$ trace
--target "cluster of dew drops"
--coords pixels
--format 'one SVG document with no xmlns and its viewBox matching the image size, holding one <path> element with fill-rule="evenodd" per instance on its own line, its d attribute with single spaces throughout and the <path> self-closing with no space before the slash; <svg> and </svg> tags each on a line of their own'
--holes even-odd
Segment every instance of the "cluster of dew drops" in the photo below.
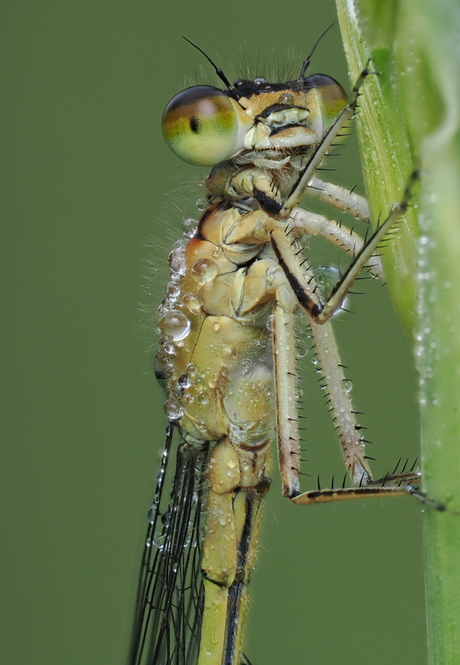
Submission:
<svg viewBox="0 0 460 665">
<path fill-rule="evenodd" d="M 168 258 L 170 269 L 170 280 L 166 287 L 166 296 L 159 308 L 160 315 L 159 330 L 161 334 L 160 343 L 160 350 L 156 357 L 156 367 L 157 375 L 166 378 L 171 376 L 174 365 L 174 359 L 191 330 L 191 320 L 184 310 L 190 315 L 198 315 L 201 310 L 201 302 L 198 292 L 199 288 L 216 277 L 218 273 L 218 268 L 216 263 L 210 259 L 198 259 L 190 269 L 190 273 L 197 287 L 197 292 L 184 292 L 180 281 L 185 277 L 187 270 L 185 251 L 189 240 L 195 236 L 199 222 L 193 218 L 186 218 L 182 224 L 183 237 L 176 241 Z M 191 385 L 193 380 L 198 379 L 198 370 L 191 362 L 186 369 L 186 373 L 179 377 L 176 392 L 180 394 Z M 171 398 L 164 403 L 164 410 L 170 422 L 177 422 L 183 416 L 183 407 L 178 400 Z M 201 199 L 196 203 L 198 210 L 203 210 L 207 203 L 205 199 Z"/>
</svg>

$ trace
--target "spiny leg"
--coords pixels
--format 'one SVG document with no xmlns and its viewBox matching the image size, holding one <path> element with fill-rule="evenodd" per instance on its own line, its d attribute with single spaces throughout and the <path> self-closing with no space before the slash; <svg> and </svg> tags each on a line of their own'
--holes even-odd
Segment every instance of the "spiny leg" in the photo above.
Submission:
<svg viewBox="0 0 460 665">
<path fill-rule="evenodd" d="M 310 327 L 319 363 L 317 368 L 321 375 L 322 381 L 328 397 L 327 401 L 343 452 L 344 462 L 351 480 L 355 485 L 366 484 L 372 480 L 372 475 L 365 454 L 365 443 L 362 433 L 363 428 L 356 420 L 356 412 L 352 403 L 351 396 L 341 362 L 335 337 L 331 322 L 320 325 L 311 320 Z"/>
<path fill-rule="evenodd" d="M 365 452 L 365 441 L 362 435 L 362 427 L 356 420 L 356 411 L 353 406 L 350 393 L 347 389 L 347 380 L 344 375 L 331 321 L 320 325 L 311 320 L 310 325 L 323 380 L 327 392 L 330 409 L 342 448 L 345 464 L 350 477 L 354 484 L 354 488 L 347 488 L 309 491 L 295 497 L 291 500 L 298 505 L 307 505 L 313 503 L 364 497 L 405 495 L 410 494 L 421 494 L 412 486 L 419 483 L 421 477 L 416 473 L 388 474 L 385 478 L 373 481 Z"/>
<path fill-rule="evenodd" d="M 292 230 L 296 237 L 300 233 L 322 237 L 333 244 L 338 248 L 352 255 L 353 257 L 361 251 L 365 243 L 364 239 L 357 233 L 353 230 L 323 216 L 306 210 L 300 207 L 295 207 L 288 221 L 294 226 L 287 228 L 287 235 Z M 374 255 L 368 267 L 372 275 L 381 280 L 385 279 L 384 270 L 379 256 Z"/>
<path fill-rule="evenodd" d="M 349 290 L 361 271 L 372 261 L 373 256 L 378 250 L 380 244 L 386 235 L 394 225 L 404 214 L 408 207 L 414 185 L 419 180 L 419 171 L 413 171 L 410 177 L 400 202 L 396 205 L 383 223 L 377 227 L 350 265 L 341 278 L 337 283 L 322 310 L 320 316 L 316 318 L 317 322 L 321 323 L 328 320 L 335 312 L 339 310 L 344 299 Z"/>
<path fill-rule="evenodd" d="M 280 265 L 285 273 L 287 279 L 297 298 L 299 303 L 307 313 L 315 322 L 323 324 L 336 312 L 341 308 L 342 302 L 362 270 L 368 266 L 383 239 L 397 221 L 401 218 L 408 206 L 413 187 L 419 176 L 418 171 L 414 171 L 405 190 L 401 201 L 394 208 L 387 218 L 374 232 L 363 246 L 333 289 L 327 301 L 323 304 L 310 279 L 305 278 L 303 266 L 304 262 L 299 259 L 297 250 L 293 247 L 293 243 L 286 235 L 286 229 L 281 226 L 274 229 L 271 234 L 271 244 Z"/>
<path fill-rule="evenodd" d="M 306 193 L 319 199 L 356 218 L 368 223 L 370 219 L 369 205 L 367 199 L 345 188 L 335 184 L 323 181 L 315 177 L 310 180 L 306 189 Z"/>
<path fill-rule="evenodd" d="M 283 495 L 288 498 L 292 498 L 300 493 L 300 450 L 296 396 L 297 382 L 296 364 L 294 303 L 288 291 L 281 292 L 277 290 L 278 301 L 275 306 L 273 317 L 273 342 L 277 433 L 279 462 L 282 484 Z"/>
<path fill-rule="evenodd" d="M 317 324 L 311 320 L 311 329 L 326 389 L 328 393 L 330 408 L 339 437 L 346 467 L 355 487 L 338 489 L 317 490 L 300 493 L 299 475 L 300 471 L 298 421 L 296 399 L 296 383 L 294 317 L 293 297 L 285 286 L 277 288 L 277 302 L 274 309 L 273 344 L 274 356 L 278 445 L 283 494 L 294 503 L 301 505 L 362 497 L 389 496 L 413 494 L 419 498 L 424 497 L 414 485 L 421 479 L 417 473 L 388 474 L 385 478 L 373 482 L 365 454 L 365 444 L 361 432 L 362 428 L 356 421 L 354 408 L 348 391 L 331 323 Z"/>
</svg>

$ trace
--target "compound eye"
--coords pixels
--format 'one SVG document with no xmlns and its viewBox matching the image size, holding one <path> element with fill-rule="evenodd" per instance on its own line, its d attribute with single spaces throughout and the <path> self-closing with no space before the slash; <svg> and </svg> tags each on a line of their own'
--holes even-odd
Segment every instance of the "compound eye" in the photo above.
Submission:
<svg viewBox="0 0 460 665">
<path fill-rule="evenodd" d="M 162 129 L 164 137 L 168 145 L 175 154 L 184 161 L 193 165 L 202 166 L 213 166 L 233 156 L 238 134 L 238 117 L 232 102 L 224 92 L 211 86 L 196 86 L 186 89 L 171 99 L 164 112 L 162 122 Z"/>
<path fill-rule="evenodd" d="M 324 126 L 329 127 L 343 108 L 345 107 L 348 102 L 347 96 L 341 85 L 334 79 L 326 75 L 320 74 L 314 74 L 306 79 L 306 84 L 310 87 L 315 88 L 317 93 L 323 117 Z"/>
</svg>

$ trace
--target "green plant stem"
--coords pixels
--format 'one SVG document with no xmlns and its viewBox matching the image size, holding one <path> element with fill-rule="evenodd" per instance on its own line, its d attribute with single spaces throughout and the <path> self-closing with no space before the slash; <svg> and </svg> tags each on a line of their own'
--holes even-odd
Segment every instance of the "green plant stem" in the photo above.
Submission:
<svg viewBox="0 0 460 665">
<path fill-rule="evenodd" d="M 400 195 L 413 166 L 421 166 L 420 192 L 397 237 L 385 253 L 385 264 L 390 288 L 396 309 L 412 343 L 420 378 L 421 444 L 423 487 L 429 497 L 446 504 L 446 512 L 425 508 L 424 524 L 428 649 L 430 665 L 460 665 L 460 294 L 460 37 L 460 4 L 455 0 L 385 0 L 337 0 L 338 14 L 352 81 L 356 80 L 370 57 L 371 68 L 379 73 L 364 86 L 360 115 L 357 122 L 367 189 L 374 217 L 387 214 Z"/>
</svg>

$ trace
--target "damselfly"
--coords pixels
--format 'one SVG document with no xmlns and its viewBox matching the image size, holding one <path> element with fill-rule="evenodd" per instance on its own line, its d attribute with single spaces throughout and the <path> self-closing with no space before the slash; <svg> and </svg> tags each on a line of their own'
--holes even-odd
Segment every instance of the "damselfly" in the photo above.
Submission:
<svg viewBox="0 0 460 665">
<path fill-rule="evenodd" d="M 186 221 L 184 235 L 169 255 L 170 281 L 160 311 L 161 340 L 156 370 L 168 393 L 165 409 L 169 422 L 164 453 L 152 507 L 138 595 L 138 603 L 130 665 L 238 665 L 249 662 L 242 652 L 244 617 L 247 607 L 248 582 L 255 561 L 263 496 L 270 488 L 271 444 L 276 438 L 283 494 L 293 504 L 304 505 L 360 497 L 419 495 L 417 472 L 394 473 L 373 481 L 365 451 L 365 442 L 349 392 L 330 321 L 363 269 L 380 278 L 384 274 L 377 254 L 381 241 L 408 206 L 411 183 L 385 221 L 365 241 L 356 233 L 299 205 L 304 194 L 316 197 L 366 222 L 370 217 L 366 200 L 354 193 L 319 179 L 316 174 L 326 155 L 341 139 L 356 110 L 359 90 L 370 72 L 363 71 L 349 99 L 339 83 L 323 73 L 307 75 L 313 48 L 294 80 L 273 83 L 261 77 L 232 83 L 208 58 L 226 89 L 200 84 L 180 92 L 167 105 L 163 118 L 163 133 L 172 151 L 187 163 L 213 167 L 206 181 L 206 205 L 197 227 Z M 304 312 L 304 336 L 311 336 L 352 486 L 301 492 L 299 483 L 301 455 L 296 398 L 297 388 L 295 318 L 298 309 Z M 318 234 L 351 256 L 350 265 L 330 289 L 321 284 L 322 280 L 303 254 L 302 237 Z M 166 477 L 172 477 L 172 490 L 167 489 Z"/>
</svg>

